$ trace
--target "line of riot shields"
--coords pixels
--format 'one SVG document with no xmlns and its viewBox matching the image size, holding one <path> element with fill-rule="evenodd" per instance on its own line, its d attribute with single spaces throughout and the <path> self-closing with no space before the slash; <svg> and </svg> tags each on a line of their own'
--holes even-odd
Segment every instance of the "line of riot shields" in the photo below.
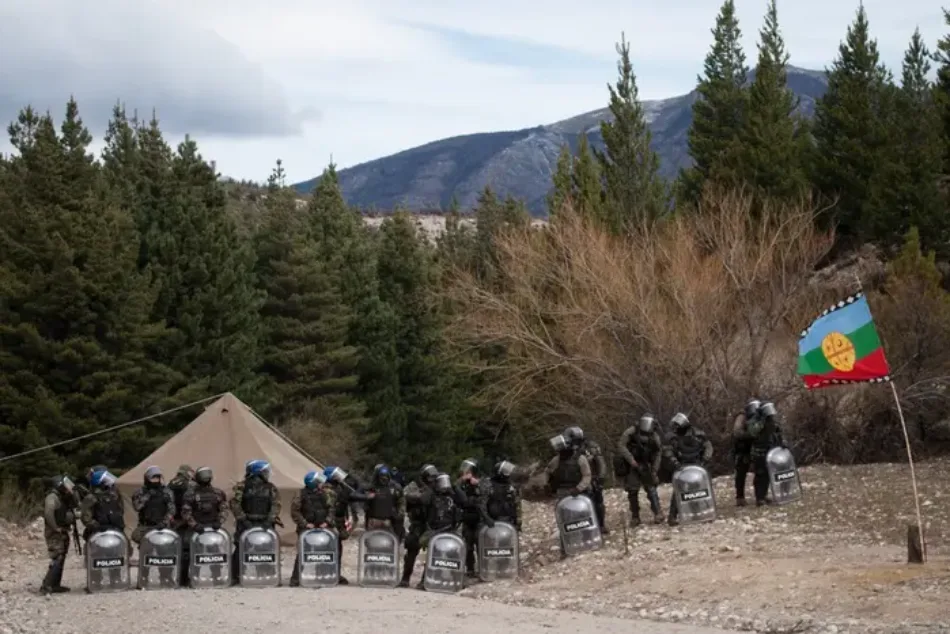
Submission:
<svg viewBox="0 0 950 634">
<path fill-rule="evenodd" d="M 232 586 L 232 536 L 224 529 L 209 529 L 191 533 L 188 548 L 183 550 L 182 538 L 176 531 L 157 529 L 144 534 L 140 546 L 136 588 L 144 590 L 174 589 L 181 585 L 181 566 L 187 566 L 192 589 L 226 588 Z M 132 588 L 128 540 L 121 531 L 107 530 L 92 535 L 87 542 L 86 555 L 87 589 L 90 593 L 114 592 Z M 254 588 L 278 587 L 282 585 L 280 539 L 274 530 L 253 527 L 240 535 L 237 552 L 239 585 Z M 358 586 L 373 588 L 395 588 L 401 579 L 402 544 L 395 534 L 387 530 L 370 530 L 361 534 L 358 541 Z M 338 585 L 341 572 L 338 533 L 330 529 L 314 528 L 299 535 L 297 554 L 300 588 L 324 588 Z M 478 575 L 482 581 L 513 579 L 519 575 L 519 534 L 512 524 L 497 522 L 491 527 L 483 527 L 478 537 Z M 464 588 L 466 543 L 456 533 L 442 533 L 433 536 L 429 542 L 423 584 L 428 591 L 454 593 Z"/>
<path fill-rule="evenodd" d="M 562 497 L 554 509 L 563 553 L 568 556 L 599 549 L 603 544 L 603 537 L 592 500 L 584 495 Z M 671 502 L 678 506 L 680 524 L 696 524 L 714 521 L 717 517 L 716 498 L 712 480 L 707 470 L 699 465 L 687 465 L 678 470 L 672 475 L 673 498 Z M 799 473 L 792 453 L 787 448 L 775 447 L 767 453 L 766 462 L 773 505 L 783 505 L 800 500 L 803 494 Z"/>
<path fill-rule="evenodd" d="M 232 586 L 232 536 L 224 529 L 208 529 L 190 534 L 189 548 L 183 551 L 182 537 L 175 531 L 164 529 L 146 532 L 140 546 L 137 588 L 145 590 L 178 588 L 181 582 L 181 566 L 188 566 L 188 576 L 193 589 L 223 588 Z M 131 586 L 129 544 L 122 531 L 107 530 L 91 535 L 86 550 L 87 591 L 95 593 L 128 590 Z M 241 533 L 237 551 L 239 584 L 244 587 L 278 587 L 282 585 L 281 554 L 278 534 L 271 529 L 253 528 Z M 389 530 L 370 530 L 359 535 L 357 581 L 360 587 L 395 588 L 401 579 L 401 541 Z M 339 538 L 335 530 L 314 528 L 299 535 L 297 554 L 301 588 L 335 587 L 340 579 Z M 604 540 L 592 500 L 585 495 L 563 497 L 554 507 L 563 554 L 571 556 L 602 548 Z M 483 526 L 478 535 L 478 577 L 485 582 L 517 578 L 520 570 L 519 534 L 513 525 L 496 521 L 492 527 Z M 429 540 L 423 583 L 427 591 L 453 593 L 464 588 L 466 542 L 454 532 L 436 534 Z M 678 505 L 680 524 L 694 524 L 714 521 L 717 516 L 716 497 L 709 471 L 698 465 L 687 465 L 672 474 L 673 502 Z M 782 505 L 800 500 L 804 494 L 794 457 L 788 449 L 777 447 L 769 450 L 766 459 L 773 504 Z"/>
</svg>

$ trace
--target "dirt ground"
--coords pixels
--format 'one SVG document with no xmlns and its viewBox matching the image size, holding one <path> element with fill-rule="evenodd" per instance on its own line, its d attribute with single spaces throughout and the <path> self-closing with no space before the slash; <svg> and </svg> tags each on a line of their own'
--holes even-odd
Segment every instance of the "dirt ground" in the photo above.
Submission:
<svg viewBox="0 0 950 634">
<path fill-rule="evenodd" d="M 24 530 L 0 525 L 0 547 L 6 555 L 0 561 L 0 633 L 82 633 L 106 630 L 133 621 L 138 632 L 194 631 L 301 632 L 330 627 L 383 627 L 391 633 L 482 632 L 629 632 L 685 634 L 712 634 L 723 629 L 779 633 L 925 633 L 950 631 L 950 496 L 940 484 L 950 476 L 950 461 L 918 465 L 929 558 L 927 565 L 906 565 L 906 525 L 915 521 L 907 465 L 805 468 L 802 473 L 807 498 L 792 506 L 735 509 L 730 478 L 715 481 L 721 519 L 709 524 L 671 528 L 646 524 L 625 536 L 620 527 L 627 517 L 625 493 L 608 491 L 608 525 L 614 529 L 602 550 L 560 562 L 551 504 L 525 502 L 525 528 L 522 545 L 523 577 L 520 581 L 473 585 L 456 597 L 409 590 L 375 591 L 352 587 L 318 591 L 292 589 L 153 592 L 133 592 L 91 597 L 81 592 L 84 571 L 75 555 L 70 556 L 65 582 L 76 589 L 72 594 L 45 598 L 35 593 L 46 564 L 39 524 Z M 354 578 L 355 543 L 347 543 L 345 571 Z M 289 575 L 292 552 L 285 552 L 285 578 Z M 660 497 L 666 505 L 670 490 L 663 486 Z"/>
</svg>

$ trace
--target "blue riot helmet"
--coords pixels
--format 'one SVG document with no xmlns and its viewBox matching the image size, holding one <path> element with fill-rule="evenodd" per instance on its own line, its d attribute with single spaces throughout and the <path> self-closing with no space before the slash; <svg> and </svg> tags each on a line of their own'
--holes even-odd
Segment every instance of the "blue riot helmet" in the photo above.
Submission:
<svg viewBox="0 0 950 634">
<path fill-rule="evenodd" d="M 106 488 L 110 488 L 115 485 L 116 481 L 115 476 L 106 470 L 94 471 L 89 484 L 94 487 L 106 489 Z"/>
<path fill-rule="evenodd" d="M 335 467 L 327 467 L 324 472 L 324 474 L 328 481 L 343 484 L 348 476 L 348 475 L 343 469 L 333 466 Z"/>
<path fill-rule="evenodd" d="M 271 469 L 270 464 L 267 460 L 259 459 L 250 462 L 247 466 L 247 471 L 249 476 L 256 476 L 261 478 L 266 481 L 269 480 Z"/>
<path fill-rule="evenodd" d="M 391 472 L 388 466 L 384 464 L 377 464 L 374 470 L 373 480 L 377 483 L 385 485 L 389 483 L 391 479 Z"/>
<path fill-rule="evenodd" d="M 327 480 L 323 473 L 318 471 L 310 471 L 305 476 L 303 481 L 306 488 L 310 489 L 314 489 L 324 484 Z"/>
</svg>

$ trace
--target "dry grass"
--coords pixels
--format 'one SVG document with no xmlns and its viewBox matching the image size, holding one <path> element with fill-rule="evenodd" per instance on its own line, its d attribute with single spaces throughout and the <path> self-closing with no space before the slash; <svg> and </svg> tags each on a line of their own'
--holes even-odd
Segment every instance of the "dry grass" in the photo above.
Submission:
<svg viewBox="0 0 950 634">
<path fill-rule="evenodd" d="M 473 275 L 460 272 L 451 291 L 453 300 L 464 307 L 451 337 L 462 351 L 502 346 L 508 354 L 477 369 L 492 376 L 488 398 L 506 410 L 528 415 L 528 437 L 545 438 L 554 423 L 576 420 L 609 447 L 631 418 L 647 410 L 664 417 L 684 410 L 716 439 L 725 438 L 734 408 L 752 394 L 765 394 L 780 402 L 797 385 L 794 374 L 797 334 L 818 307 L 820 291 L 808 283 L 816 265 L 831 248 L 832 236 L 814 229 L 815 210 L 806 204 L 791 207 L 765 206 L 738 192 L 705 199 L 701 213 L 682 215 L 624 237 L 611 236 L 567 209 L 558 214 L 556 223 L 542 232 L 516 229 L 498 237 L 498 257 L 505 276 L 501 285 L 483 284 Z"/>
</svg>

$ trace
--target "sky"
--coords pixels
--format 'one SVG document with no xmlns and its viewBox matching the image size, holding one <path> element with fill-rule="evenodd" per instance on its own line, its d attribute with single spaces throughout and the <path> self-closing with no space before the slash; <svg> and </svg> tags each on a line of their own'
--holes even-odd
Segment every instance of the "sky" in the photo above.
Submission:
<svg viewBox="0 0 950 634">
<path fill-rule="evenodd" d="M 344 168 L 446 137 L 543 125 L 606 106 L 608 84 L 616 75 L 615 43 L 626 33 L 642 99 L 663 99 L 692 91 L 710 43 L 719 0 L 540 0 L 463 2 L 459 0 L 215 0 L 5 0 L 0 8 L 0 120 L 9 123 L 26 104 L 60 118 L 72 94 L 89 129 L 100 138 L 116 102 L 146 118 L 155 111 L 168 141 L 175 144 L 189 133 L 223 175 L 263 182 L 279 157 L 291 183 L 312 178 L 331 161 Z M 779 19 L 793 65 L 820 70 L 831 63 L 857 9 L 858 0 L 779 0 Z M 917 26 L 932 49 L 945 30 L 940 5 L 933 0 L 864 0 L 872 31 L 886 63 L 898 74 L 903 51 Z M 747 56 L 754 65 L 756 41 L 767 1 L 736 0 Z M 11 151 L 4 134 L 0 152 Z"/>
</svg>

